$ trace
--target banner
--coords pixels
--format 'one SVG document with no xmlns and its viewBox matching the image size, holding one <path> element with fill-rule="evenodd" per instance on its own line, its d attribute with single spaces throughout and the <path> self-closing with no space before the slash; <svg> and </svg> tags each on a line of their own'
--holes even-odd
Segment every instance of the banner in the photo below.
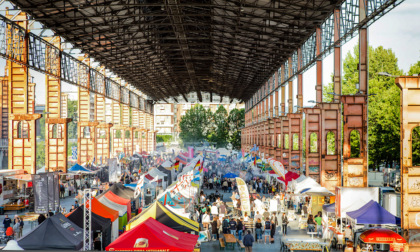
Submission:
<svg viewBox="0 0 420 252">
<path fill-rule="evenodd" d="M 118 178 L 118 168 L 119 168 L 117 163 L 117 159 L 116 158 L 113 158 L 109 159 L 109 182 L 112 182 L 117 183 L 119 179 Z"/>
<path fill-rule="evenodd" d="M 48 210 L 56 211 L 58 210 L 60 205 L 59 192 L 59 178 L 58 174 L 52 172 L 48 172 L 47 174 L 48 180 L 48 186 L 47 184 L 48 192 L 48 204 L 49 208 Z"/>
<path fill-rule="evenodd" d="M 47 173 L 44 173 L 40 174 L 36 174 L 32 175 L 33 186 L 34 200 L 34 212 L 38 214 L 47 214 L 48 212 L 48 203 L 49 199 L 48 190 L 48 177 Z"/>
<path fill-rule="evenodd" d="M 249 194 L 247 186 L 243 179 L 236 177 L 236 181 L 238 186 L 238 189 L 240 197 L 241 203 L 241 208 L 242 214 L 243 216 L 246 211 L 248 214 L 249 217 L 251 213 L 250 210 L 250 205 Z"/>
<path fill-rule="evenodd" d="M 193 157 L 194 159 L 194 148 L 192 147 L 188 147 L 188 158 L 192 159 Z"/>
</svg>

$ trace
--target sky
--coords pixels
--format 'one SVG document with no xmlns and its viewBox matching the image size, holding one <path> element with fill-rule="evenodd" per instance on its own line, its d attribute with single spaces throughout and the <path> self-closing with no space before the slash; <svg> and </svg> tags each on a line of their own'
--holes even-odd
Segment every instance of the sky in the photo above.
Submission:
<svg viewBox="0 0 420 252">
<path fill-rule="evenodd" d="M 387 49 L 392 49 L 398 59 L 399 66 L 405 73 L 409 71 L 410 66 L 420 60 L 420 31 L 417 24 L 420 24 L 420 0 L 405 0 L 404 2 L 379 19 L 369 27 L 369 45 L 375 47 L 382 46 Z M 315 71 L 315 67 L 312 67 L 303 74 L 303 93 L 304 107 L 315 105 L 307 102 L 310 100 L 315 100 L 315 82 L 316 78 Z M 45 104 L 45 75 L 31 70 L 30 73 L 34 78 L 36 84 L 36 104 Z M 331 75 L 333 71 L 333 55 L 331 54 L 323 59 L 323 84 L 331 82 Z M 342 46 L 342 57 L 343 61 L 348 52 L 353 50 L 354 46 L 358 44 L 358 35 L 354 38 Z M 62 92 L 70 92 L 70 99 L 77 99 L 77 87 L 63 82 L 62 87 Z M 4 74 L 5 59 L 0 59 L 0 75 Z M 294 82 L 293 92 L 295 97 L 297 90 L 297 83 L 295 78 Z M 286 101 L 288 98 L 288 86 L 286 89 Z M 296 99 L 294 103 L 296 106 Z"/>
</svg>

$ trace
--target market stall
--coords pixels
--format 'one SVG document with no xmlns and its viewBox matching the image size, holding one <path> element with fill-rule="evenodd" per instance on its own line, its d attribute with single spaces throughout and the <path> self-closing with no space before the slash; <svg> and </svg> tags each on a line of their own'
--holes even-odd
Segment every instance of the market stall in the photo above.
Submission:
<svg viewBox="0 0 420 252">
<path fill-rule="evenodd" d="M 379 252 L 398 251 L 402 252 L 403 251 L 408 251 L 404 249 L 407 246 L 406 241 L 403 237 L 391 230 L 382 228 L 374 228 L 368 230 L 361 233 L 358 240 L 355 245 L 357 251 L 374 251 Z"/>
<path fill-rule="evenodd" d="M 181 232 L 193 232 L 198 234 L 199 224 L 194 221 L 179 215 L 173 212 L 164 206 L 158 201 L 155 201 L 152 205 L 145 209 L 138 215 L 131 220 L 126 227 L 126 231 L 134 228 L 138 225 L 146 220 L 150 217 L 155 219 L 161 223 L 171 228 Z"/>
<path fill-rule="evenodd" d="M 119 215 L 119 232 L 123 232 L 126 225 L 128 221 L 127 206 L 125 205 L 121 205 L 112 201 L 105 197 L 102 197 L 98 198 L 99 202 L 108 207 L 116 211 L 118 211 Z"/>
<path fill-rule="evenodd" d="M 131 218 L 131 201 L 127 199 L 125 199 L 115 194 L 111 191 L 109 191 L 104 194 L 103 193 L 103 197 L 105 197 L 114 202 L 120 205 L 125 205 L 127 208 L 127 220 L 128 222 Z"/>
<path fill-rule="evenodd" d="M 92 198 L 91 200 L 91 204 L 92 208 L 91 207 L 92 212 L 102 217 L 110 219 L 112 223 L 111 228 L 111 241 L 115 240 L 118 237 L 119 233 L 119 215 L 118 211 L 111 209 L 99 202 L 96 198 Z"/>
<path fill-rule="evenodd" d="M 136 250 L 143 251 L 141 250 L 152 251 L 193 251 L 198 239 L 198 235 L 194 235 L 177 231 L 150 217 L 129 231 L 126 232 L 106 248 L 107 251 L 132 251 Z"/>
<path fill-rule="evenodd" d="M 91 214 L 91 229 L 93 232 L 95 238 L 100 232 L 101 234 L 102 248 L 103 249 L 112 242 L 111 238 L 112 228 L 112 223 L 110 218 L 106 218 L 96 214 L 93 211 Z M 84 224 L 84 209 L 83 205 L 72 212 L 66 215 L 67 218 L 78 226 L 78 227 L 83 228 Z"/>
<path fill-rule="evenodd" d="M 18 241 L 18 245 L 25 250 L 55 249 L 58 250 L 80 250 L 83 246 L 83 230 L 78 226 L 60 213 L 59 213 L 47 219 L 42 222 L 38 227 Z"/>
<path fill-rule="evenodd" d="M 366 204 L 359 209 L 351 212 L 347 212 L 347 218 L 351 221 L 353 228 L 357 225 L 364 224 L 389 225 L 400 225 L 401 219 L 391 214 L 378 203 L 372 200 Z"/>
</svg>

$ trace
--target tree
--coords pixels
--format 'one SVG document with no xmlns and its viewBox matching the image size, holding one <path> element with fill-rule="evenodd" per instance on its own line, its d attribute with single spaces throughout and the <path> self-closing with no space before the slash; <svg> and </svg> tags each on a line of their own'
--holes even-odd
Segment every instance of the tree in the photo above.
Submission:
<svg viewBox="0 0 420 252">
<path fill-rule="evenodd" d="M 245 125 L 245 109 L 237 109 L 235 108 L 230 112 L 228 117 L 229 135 L 229 143 L 232 145 L 233 149 L 241 149 L 241 130 Z"/>
<path fill-rule="evenodd" d="M 43 114 L 39 120 L 39 124 L 40 130 L 39 128 L 40 134 L 40 136 L 39 136 L 41 140 L 45 140 L 45 114 Z M 43 112 L 45 113 L 45 109 Z"/>
<path fill-rule="evenodd" d="M 400 148 L 399 142 L 400 138 L 400 90 L 395 84 L 393 78 L 378 75 L 379 72 L 386 72 L 392 75 L 401 75 L 403 71 L 398 68 L 398 60 L 391 49 L 385 49 L 381 46 L 375 48 L 369 47 L 369 94 L 376 94 L 369 96 L 368 113 L 369 122 L 368 126 L 369 140 L 368 138 L 369 160 L 369 165 L 375 167 L 384 162 L 388 165 L 393 161 L 399 162 Z M 347 95 L 357 93 L 356 83 L 359 83 L 358 61 L 359 57 L 359 47 L 355 46 L 353 52 L 346 55 L 343 65 L 342 94 Z M 323 90 L 324 101 L 328 102 L 332 102 L 332 95 L 327 94 L 333 91 L 333 84 L 329 83 Z M 357 137 L 352 137 L 351 145 L 353 149 L 357 149 Z M 352 152 L 352 156 L 357 155 Z"/>
<path fill-rule="evenodd" d="M 219 147 L 224 147 L 227 145 L 229 138 L 229 130 L 228 117 L 228 113 L 224 106 L 220 105 L 213 115 L 213 126 L 211 130 L 211 133 L 208 139 L 211 142 L 216 142 L 218 148 Z"/>
<path fill-rule="evenodd" d="M 36 146 L 36 168 L 39 169 L 45 166 L 45 141 L 37 141 Z"/>
<path fill-rule="evenodd" d="M 68 117 L 73 119 L 72 120 L 69 124 L 68 122 L 68 139 L 77 139 L 77 119 L 76 114 L 77 116 L 77 110 L 78 104 L 77 100 L 68 100 L 67 108 L 68 116 Z"/>
<path fill-rule="evenodd" d="M 202 105 L 198 104 L 187 111 L 185 115 L 181 117 L 179 125 L 180 129 L 180 138 L 185 142 L 199 142 L 207 140 L 207 137 L 211 129 L 213 116 L 210 110 L 206 110 Z"/>
</svg>

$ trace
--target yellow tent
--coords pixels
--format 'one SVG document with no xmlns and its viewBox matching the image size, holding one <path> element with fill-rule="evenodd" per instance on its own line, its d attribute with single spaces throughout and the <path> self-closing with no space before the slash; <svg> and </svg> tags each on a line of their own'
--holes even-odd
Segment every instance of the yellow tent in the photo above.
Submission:
<svg viewBox="0 0 420 252">
<path fill-rule="evenodd" d="M 181 232 L 185 232 L 198 234 L 199 228 L 199 224 L 194 221 L 179 215 L 170 210 L 163 205 L 159 201 L 155 201 L 153 204 L 146 209 L 144 209 L 142 213 L 133 218 L 126 226 L 127 231 L 133 228 L 149 218 L 150 217 L 171 228 Z"/>
</svg>

